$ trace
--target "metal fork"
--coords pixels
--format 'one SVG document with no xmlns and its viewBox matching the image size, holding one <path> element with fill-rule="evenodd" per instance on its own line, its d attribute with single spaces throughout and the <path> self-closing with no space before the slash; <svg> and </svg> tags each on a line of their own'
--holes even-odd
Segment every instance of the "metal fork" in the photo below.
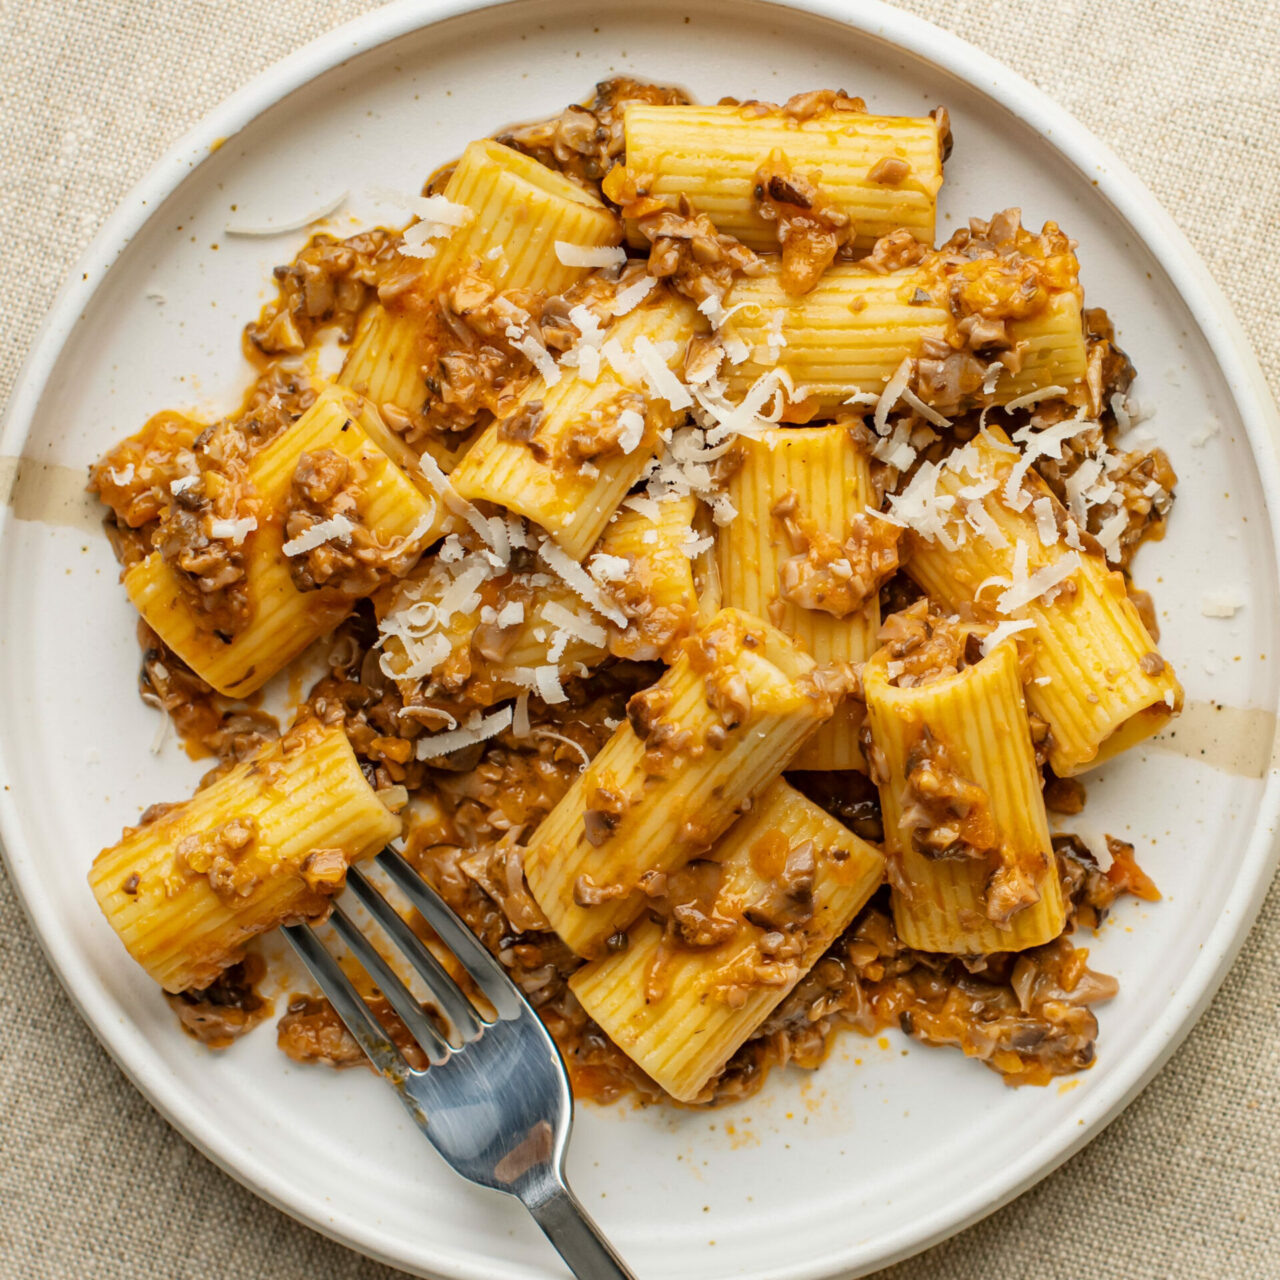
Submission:
<svg viewBox="0 0 1280 1280">
<path fill-rule="evenodd" d="M 569 1189 L 562 1165 L 572 1121 L 572 1101 L 566 1068 L 550 1034 L 508 974 L 447 905 L 394 849 L 387 848 L 374 860 L 434 930 L 493 1006 L 495 1017 L 477 1008 L 413 931 L 358 868 L 348 870 L 347 887 L 385 931 L 426 986 L 452 1033 L 448 1038 L 338 904 L 329 921 L 401 1019 L 430 1062 L 428 1070 L 413 1070 L 329 951 L 307 925 L 285 926 L 286 936 L 373 1066 L 395 1089 L 412 1118 L 455 1171 L 469 1181 L 519 1198 L 578 1280 L 636 1280 Z"/>
</svg>

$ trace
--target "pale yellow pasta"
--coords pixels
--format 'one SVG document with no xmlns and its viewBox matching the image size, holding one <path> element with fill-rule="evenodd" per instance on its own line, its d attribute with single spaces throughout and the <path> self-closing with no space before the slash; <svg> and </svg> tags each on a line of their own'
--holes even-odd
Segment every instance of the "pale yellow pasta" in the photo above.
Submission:
<svg viewBox="0 0 1280 1280">
<path fill-rule="evenodd" d="M 1005 544 L 1001 546 L 989 536 L 968 536 L 955 550 L 910 533 L 907 571 L 934 600 L 992 625 L 1008 619 L 997 607 L 1003 589 L 1011 584 L 1018 545 L 1026 547 L 1028 576 L 1074 555 L 1079 564 L 1064 585 L 1013 611 L 1015 617 L 1033 624 L 1017 636 L 1027 656 L 1026 695 L 1031 711 L 1048 724 L 1049 762 L 1058 776 L 1069 776 L 1108 759 L 1161 729 L 1182 708 L 1183 692 L 1171 666 L 1162 658 L 1128 594 L 1122 573 L 1110 570 L 1101 554 L 1068 547 L 1064 531 L 1048 546 L 1041 538 L 1033 504 L 1046 500 L 1060 516 L 1062 511 L 1035 470 L 1029 470 L 1021 485 L 1029 500 L 1025 511 L 1014 511 L 1003 498 L 1009 475 L 1018 459 L 1003 432 L 996 427 L 973 441 L 964 455 L 969 465 L 940 472 L 937 491 L 945 499 L 982 480 L 998 482 L 980 503 Z"/>
<path fill-rule="evenodd" d="M 625 950 L 589 963 L 571 977 L 569 986 L 592 1020 L 654 1080 L 677 1100 L 693 1102 L 848 925 L 884 878 L 884 859 L 880 853 L 779 778 L 710 850 L 709 861 L 693 869 L 713 886 L 699 899 L 709 904 L 711 918 L 733 925 L 719 944 L 695 950 L 683 947 L 654 920 L 644 919 L 632 927 Z M 788 863 L 812 896 L 812 910 L 797 909 L 788 895 Z"/>
<path fill-rule="evenodd" d="M 324 914 L 331 896 L 341 889 L 348 864 L 375 853 L 400 832 L 400 824 L 369 786 L 341 727 L 323 727 L 313 719 L 266 746 L 191 799 L 126 832 L 120 841 L 97 855 L 88 882 L 99 905 L 133 958 L 169 992 L 203 988 L 243 956 L 244 946 L 252 938 L 285 922 Z"/>
<path fill-rule="evenodd" d="M 646 873 L 672 872 L 708 848 L 788 764 L 807 735 L 831 713 L 831 701 L 812 684 L 813 661 L 786 637 L 761 620 L 726 609 L 692 639 L 659 683 L 630 701 L 628 717 L 534 833 L 525 856 L 525 873 L 534 897 L 563 941 L 580 955 L 594 955 L 644 909 Z"/>
<path fill-rule="evenodd" d="M 246 585 L 252 613 L 246 625 L 227 641 L 205 628 L 181 592 L 175 572 L 156 551 L 125 573 L 124 584 L 130 598 L 151 627 L 186 664 L 219 692 L 239 697 L 254 692 L 317 638 L 327 634 L 352 610 L 351 596 L 332 587 L 300 592 L 292 581 L 289 558 L 284 555 L 284 509 L 295 468 L 303 452 L 331 449 L 360 464 L 366 474 L 358 510 L 362 523 L 386 545 L 399 538 L 424 549 L 449 527 L 449 518 L 436 498 L 425 495 L 371 439 L 369 429 L 387 431 L 359 398 L 341 388 L 327 388 L 298 420 L 250 461 L 247 476 L 262 503 L 256 527 L 244 537 Z"/>
<path fill-rule="evenodd" d="M 1021 950 L 1047 942 L 1062 931 L 1065 912 L 1021 685 L 1017 647 L 1006 639 L 977 663 L 913 688 L 894 687 L 887 648 L 876 652 L 863 670 L 867 720 L 875 752 L 873 771 L 880 793 L 897 931 L 905 945 L 928 951 L 968 954 Z M 956 819 L 930 810 L 930 786 L 951 774 L 980 789 L 980 797 L 967 796 L 956 806 L 972 819 L 984 806 L 994 831 L 995 851 L 929 856 L 918 847 L 916 832 L 922 825 L 930 834 L 949 830 Z M 1028 902 L 1010 914 L 1005 908 L 1013 901 Z"/>
<path fill-rule="evenodd" d="M 431 357 L 426 340 L 427 324 L 423 315 L 415 311 L 396 311 L 375 302 L 363 311 L 351 346 L 338 379 L 340 383 L 367 398 L 385 414 L 392 416 L 397 412 L 412 416 L 422 410 L 427 398 L 425 361 Z"/>
<path fill-rule="evenodd" d="M 738 308 L 725 323 L 725 334 L 746 346 L 750 354 L 739 363 L 726 365 L 725 376 L 732 395 L 741 396 L 757 380 L 774 369 L 794 383 L 792 414 L 797 419 L 833 412 L 853 396 L 880 395 L 905 358 L 918 358 L 927 340 L 945 340 L 955 329 L 956 316 L 941 302 L 912 302 L 922 292 L 934 298 L 933 280 L 919 268 L 881 274 L 857 265 L 836 264 L 828 269 L 812 292 L 796 298 L 781 287 L 776 266 L 757 276 L 737 279 L 726 298 L 726 307 Z M 1034 316 L 1007 322 L 1010 339 L 1019 346 L 1021 358 L 1015 373 L 1001 369 L 990 390 L 975 393 L 983 403 L 1000 404 L 1052 384 L 1072 388 L 1084 378 L 1087 360 L 1079 289 L 1054 294 Z M 786 345 L 774 345 L 779 334 Z"/>
<path fill-rule="evenodd" d="M 590 193 L 533 159 L 488 139 L 469 144 L 442 191 L 444 198 L 470 212 L 468 220 L 449 235 L 429 242 L 435 249 L 423 262 L 423 280 L 387 307 L 375 302 L 364 314 L 338 381 L 369 398 L 375 405 L 412 416 L 421 413 L 427 396 L 425 365 L 432 357 L 430 309 L 421 304 L 463 271 L 476 271 L 498 290 L 523 289 L 550 295 L 563 292 L 591 269 L 562 262 L 555 247 L 557 241 L 590 250 L 617 244 L 622 233 L 614 215 Z"/>
<path fill-rule="evenodd" d="M 606 528 L 607 523 L 658 447 L 660 432 L 678 423 L 683 416 L 649 386 L 636 360 L 622 372 L 607 363 L 594 382 L 565 367 L 552 386 L 540 376 L 521 394 L 512 413 L 488 427 L 450 476 L 455 488 L 464 498 L 498 503 L 535 521 L 572 557 L 581 561 Z M 666 344 L 672 354 L 660 358 L 670 369 L 679 367 L 689 340 L 704 326 L 692 302 L 657 290 L 658 297 L 619 320 L 607 335 L 628 357 L 645 344 Z M 639 414 L 644 420 L 633 439 L 627 439 L 626 414 Z M 533 432 L 530 414 L 538 424 Z"/>
<path fill-rule="evenodd" d="M 789 170 L 816 183 L 824 202 L 853 220 L 855 248 L 869 248 L 879 236 L 904 227 L 919 241 L 933 245 L 936 197 L 943 180 L 939 127 L 933 118 L 892 117 L 837 110 L 820 110 L 804 120 L 782 108 L 762 109 L 761 104 L 699 106 L 632 104 L 625 109 L 626 171 L 639 193 L 675 204 L 682 195 L 720 229 L 760 252 L 778 248 L 777 225 L 760 216 L 755 193 L 761 168 Z M 634 244 L 641 239 L 629 228 Z"/>
<path fill-rule="evenodd" d="M 845 542 L 856 518 L 875 507 L 868 458 L 844 426 L 773 429 L 737 443 L 743 460 L 729 481 L 727 493 L 739 515 L 717 533 L 718 570 L 724 604 L 766 618 L 792 637 L 820 664 L 861 663 L 874 651 L 880 620 L 878 587 L 861 608 L 839 617 L 821 609 L 803 607 L 784 594 L 783 565 L 804 563 L 806 547 L 793 544 L 787 528 Z M 864 767 L 857 737 L 862 720 L 861 705 L 849 699 L 807 742 L 792 767 L 800 769 L 852 769 Z"/>
<path fill-rule="evenodd" d="M 596 549 L 602 555 L 626 562 L 626 569 L 610 564 L 609 594 L 618 602 L 629 623 L 625 628 L 611 625 L 609 651 L 617 656 L 641 660 L 674 657 L 674 646 L 698 628 L 702 620 L 689 549 L 698 535 L 693 531 L 700 505 L 695 497 L 689 496 L 662 500 L 652 512 L 646 500 L 641 510 L 621 510 L 609 524 Z"/>
<path fill-rule="evenodd" d="M 439 246 L 424 266 L 428 286 L 436 289 L 463 269 L 476 268 L 499 290 L 519 288 L 550 295 L 563 292 L 591 269 L 562 261 L 556 242 L 588 250 L 619 244 L 622 231 L 614 214 L 589 191 L 530 157 L 486 138 L 467 145 L 442 192 L 447 200 L 470 210 L 472 217 L 448 237 L 431 242 Z"/>
</svg>

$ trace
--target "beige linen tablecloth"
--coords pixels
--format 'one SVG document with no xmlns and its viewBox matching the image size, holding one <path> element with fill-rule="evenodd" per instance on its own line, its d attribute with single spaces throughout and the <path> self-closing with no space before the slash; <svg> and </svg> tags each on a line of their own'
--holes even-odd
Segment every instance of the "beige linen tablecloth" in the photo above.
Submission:
<svg viewBox="0 0 1280 1280">
<path fill-rule="evenodd" d="M 97 1045 L 50 972 L 0 871 L 0 1276 L 53 1280 L 276 1280 L 386 1280 L 395 1275 L 290 1221 L 214 1168 L 151 1110 Z M 882 1274 L 886 1280 L 1141 1280 L 1259 1280 L 1280 1278 L 1280 1017 L 1280 893 L 1274 887 L 1238 962 L 1202 1023 L 1145 1094 L 1089 1148 L 1021 1199 L 948 1243 Z M 1134 167 L 1189 235 L 1232 300 L 1278 393 L 1280 385 L 1280 4 L 1264 0 L 902 0 L 902 6 L 956 32 L 1026 75 L 1084 121 Z M 369 0 L 120 0 L 0 0 L 0 178 L 0 214 L 9 284 L 0 359 L 0 397 L 7 395 L 59 281 L 119 199 L 176 137 L 249 77 L 328 27 L 370 8 Z"/>
</svg>

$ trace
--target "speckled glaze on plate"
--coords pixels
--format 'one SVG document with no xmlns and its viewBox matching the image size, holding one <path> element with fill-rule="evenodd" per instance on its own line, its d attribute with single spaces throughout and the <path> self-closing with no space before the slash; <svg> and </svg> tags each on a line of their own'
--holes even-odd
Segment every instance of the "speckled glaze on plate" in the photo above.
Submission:
<svg viewBox="0 0 1280 1280">
<path fill-rule="evenodd" d="M 1273 870 L 1280 787 L 1274 767 L 1277 612 L 1274 410 L 1238 324 L 1184 239 L 1134 177 L 1076 122 L 1017 77 L 957 39 L 871 0 L 732 5 L 703 0 L 603 7 L 593 0 L 533 0 L 499 4 L 396 2 L 323 37 L 235 94 L 163 159 L 106 224 L 56 303 L 9 406 L 0 473 L 12 495 L 0 514 L 0 828 L 12 874 L 52 963 L 105 1045 L 155 1105 L 212 1159 L 282 1209 L 349 1245 L 411 1271 L 475 1280 L 514 1280 L 563 1274 L 519 1206 L 461 1183 L 439 1161 L 372 1075 L 297 1068 L 278 1055 L 268 1028 L 217 1057 L 190 1041 L 100 917 L 84 882 L 90 858 L 150 801 L 187 795 L 202 769 L 170 744 L 152 754 L 159 717 L 136 699 L 134 621 L 96 514 L 80 493 L 86 463 L 160 407 L 226 408 L 246 381 L 238 331 L 264 299 L 271 266 L 292 256 L 305 231 L 268 240 L 226 237 L 226 222 L 283 221 L 352 192 L 329 228 L 343 232 L 380 213 L 365 193 L 372 185 L 410 190 L 473 137 L 582 97 L 596 80 L 620 71 L 684 85 L 705 102 L 726 94 L 780 99 L 803 88 L 840 85 L 886 113 L 949 106 L 958 139 L 940 201 L 942 238 L 967 218 L 1018 203 L 1032 225 L 1052 216 L 1078 239 L 1088 301 L 1110 308 L 1141 376 L 1136 391 L 1182 479 L 1168 538 L 1137 557 L 1137 583 L 1154 589 L 1167 654 L 1187 685 L 1188 714 L 1171 732 L 1091 776 L 1082 829 L 1125 836 L 1166 893 L 1161 904 L 1125 902 L 1094 944 L 1097 965 L 1121 978 L 1122 995 L 1102 1011 L 1098 1066 L 1050 1089 L 1009 1090 L 979 1065 L 892 1034 L 872 1041 L 847 1033 L 819 1073 L 779 1072 L 756 1099 L 720 1113 L 581 1107 L 569 1161 L 575 1187 L 642 1278 L 796 1280 L 864 1273 L 946 1236 L 1024 1190 L 1087 1141 L 1139 1091 L 1195 1021 L 1239 948 Z M 1243 587 L 1248 604 L 1229 621 L 1202 617 L 1202 593 L 1227 583 Z"/>
</svg>

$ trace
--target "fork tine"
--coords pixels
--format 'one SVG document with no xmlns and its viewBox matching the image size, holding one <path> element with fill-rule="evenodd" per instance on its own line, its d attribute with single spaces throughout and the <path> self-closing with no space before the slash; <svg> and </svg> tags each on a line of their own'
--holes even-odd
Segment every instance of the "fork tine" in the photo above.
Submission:
<svg viewBox="0 0 1280 1280">
<path fill-rule="evenodd" d="M 330 921 L 339 936 L 347 945 L 401 1018 L 432 1064 L 442 1063 L 450 1056 L 451 1046 L 427 1016 L 418 1002 L 382 957 L 341 908 L 336 905 Z"/>
<path fill-rule="evenodd" d="M 359 1046 L 383 1075 L 399 1086 L 411 1070 L 400 1051 L 366 1005 L 336 961 L 307 925 L 285 925 L 283 932 Z"/>
<path fill-rule="evenodd" d="M 391 938 L 428 988 L 444 1016 L 449 1020 L 462 1043 L 473 1041 L 482 1033 L 483 1026 L 472 1006 L 454 980 L 416 934 L 360 871 L 354 867 L 348 870 L 347 885 L 352 893 Z"/>
<path fill-rule="evenodd" d="M 497 1010 L 500 1018 L 515 1018 L 528 1006 L 515 984 L 496 959 L 482 945 L 442 899 L 421 878 L 394 849 L 387 847 L 374 859 L 437 933 L 444 944 L 456 957 Z"/>
</svg>

